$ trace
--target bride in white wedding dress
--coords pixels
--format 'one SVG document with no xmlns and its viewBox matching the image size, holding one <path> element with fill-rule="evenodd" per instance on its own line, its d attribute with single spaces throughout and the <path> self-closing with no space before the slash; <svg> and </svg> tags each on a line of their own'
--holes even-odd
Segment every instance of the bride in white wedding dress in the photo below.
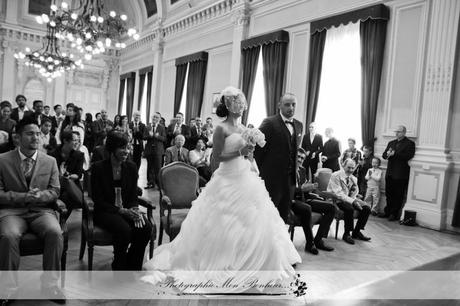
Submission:
<svg viewBox="0 0 460 306">
<path fill-rule="evenodd" d="M 250 162 L 243 157 L 251 153 L 254 148 L 244 140 L 241 134 L 245 127 L 237 123 L 247 106 L 243 92 L 235 88 L 227 87 L 222 93 L 222 98 L 216 114 L 227 119 L 215 128 L 213 139 L 213 160 L 219 165 L 209 182 L 194 202 L 186 218 L 182 224 L 180 232 L 172 242 L 160 246 L 155 250 L 153 258 L 144 265 L 147 275 L 141 280 L 155 284 L 165 283 L 168 279 L 176 284 L 192 282 L 196 284 L 199 280 L 206 281 L 209 286 L 179 288 L 180 292 L 204 293 L 235 293 L 247 291 L 251 285 L 279 281 L 289 284 L 294 278 L 295 272 L 292 266 L 302 261 L 289 237 L 287 229 L 277 210 L 271 200 L 262 180 L 251 168 Z M 266 293 L 268 286 L 251 286 Z M 229 285 L 228 279 L 232 280 L 232 286 Z"/>
</svg>

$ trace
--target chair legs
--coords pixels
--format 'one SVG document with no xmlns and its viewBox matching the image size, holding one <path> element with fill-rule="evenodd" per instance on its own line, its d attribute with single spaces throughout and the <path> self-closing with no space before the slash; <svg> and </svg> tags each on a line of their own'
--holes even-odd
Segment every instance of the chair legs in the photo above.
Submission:
<svg viewBox="0 0 460 306">
<path fill-rule="evenodd" d="M 89 244 L 88 245 L 88 270 L 91 271 L 92 271 L 93 267 L 93 258 L 94 246 Z"/>
<path fill-rule="evenodd" d="M 66 267 L 66 266 L 67 248 L 66 246 L 61 257 L 61 287 L 64 288 L 65 286 Z"/>
<path fill-rule="evenodd" d="M 339 227 L 340 219 L 335 219 L 336 223 L 336 227 L 335 238 L 337 241 Z"/>
<path fill-rule="evenodd" d="M 158 245 L 159 247 L 162 243 L 163 233 L 163 225 L 160 221 L 159 237 L 158 241 Z"/>
<path fill-rule="evenodd" d="M 154 238 L 152 237 L 150 241 L 149 250 L 149 259 L 152 259 L 153 255 L 154 245 Z"/>
<path fill-rule="evenodd" d="M 82 260 L 84 256 L 86 245 L 86 238 L 83 234 L 82 232 L 81 238 L 80 249 L 79 256 L 79 260 Z"/>
</svg>

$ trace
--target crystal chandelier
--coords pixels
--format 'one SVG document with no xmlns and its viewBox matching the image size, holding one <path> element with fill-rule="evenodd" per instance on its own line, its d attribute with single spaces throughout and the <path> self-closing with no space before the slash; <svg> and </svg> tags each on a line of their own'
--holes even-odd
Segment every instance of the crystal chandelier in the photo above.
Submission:
<svg viewBox="0 0 460 306">
<path fill-rule="evenodd" d="M 68 3 L 62 2 L 59 7 L 55 4 L 50 5 L 51 12 L 49 16 L 45 14 L 36 17 L 36 21 L 40 24 L 44 23 L 56 28 L 56 37 L 62 40 L 66 40 L 70 42 L 72 48 L 76 48 L 84 56 L 85 60 L 91 60 L 93 55 L 103 53 L 109 48 L 123 49 L 127 45 L 122 41 L 122 37 L 126 34 L 136 40 L 139 39 L 139 35 L 134 28 L 127 29 L 127 16 L 123 14 L 120 15 L 113 11 L 108 12 L 104 10 L 104 4 L 103 0 L 81 0 L 75 9 L 71 9 Z"/>
<path fill-rule="evenodd" d="M 44 39 L 43 46 L 41 49 L 33 51 L 29 48 L 25 48 L 25 52 L 20 51 L 14 54 L 14 57 L 19 60 L 24 60 L 24 65 L 36 68 L 43 77 L 47 78 L 48 82 L 50 82 L 55 78 L 60 76 L 67 70 L 72 70 L 77 68 L 83 68 L 82 60 L 80 59 L 74 61 L 74 56 L 72 53 L 68 54 L 64 52 L 61 53 L 57 42 L 56 33 L 56 29 L 51 24 L 47 24 L 47 33 Z"/>
</svg>

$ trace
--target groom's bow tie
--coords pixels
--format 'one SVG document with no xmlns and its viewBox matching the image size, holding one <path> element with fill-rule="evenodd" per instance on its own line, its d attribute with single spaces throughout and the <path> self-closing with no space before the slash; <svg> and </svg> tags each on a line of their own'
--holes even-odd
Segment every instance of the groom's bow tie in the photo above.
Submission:
<svg viewBox="0 0 460 306">
<path fill-rule="evenodd" d="M 287 120 L 284 121 L 286 122 L 284 123 L 289 124 L 293 126 L 295 124 L 291 121 Z"/>
</svg>

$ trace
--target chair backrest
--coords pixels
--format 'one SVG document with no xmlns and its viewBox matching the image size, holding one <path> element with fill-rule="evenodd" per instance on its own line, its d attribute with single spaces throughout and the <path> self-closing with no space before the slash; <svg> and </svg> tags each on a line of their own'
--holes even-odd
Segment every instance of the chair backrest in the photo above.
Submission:
<svg viewBox="0 0 460 306">
<path fill-rule="evenodd" d="M 327 189 L 328 184 L 332 174 L 332 170 L 328 168 L 321 168 L 317 170 L 316 177 L 317 177 L 316 180 L 318 184 L 318 190 L 321 191 L 326 191 Z"/>
<path fill-rule="evenodd" d="M 191 208 L 191 202 L 197 198 L 197 193 L 199 185 L 199 175 L 197 169 L 183 162 L 173 162 L 161 168 L 159 175 L 160 195 L 167 195 L 171 201 L 172 209 Z"/>
</svg>

